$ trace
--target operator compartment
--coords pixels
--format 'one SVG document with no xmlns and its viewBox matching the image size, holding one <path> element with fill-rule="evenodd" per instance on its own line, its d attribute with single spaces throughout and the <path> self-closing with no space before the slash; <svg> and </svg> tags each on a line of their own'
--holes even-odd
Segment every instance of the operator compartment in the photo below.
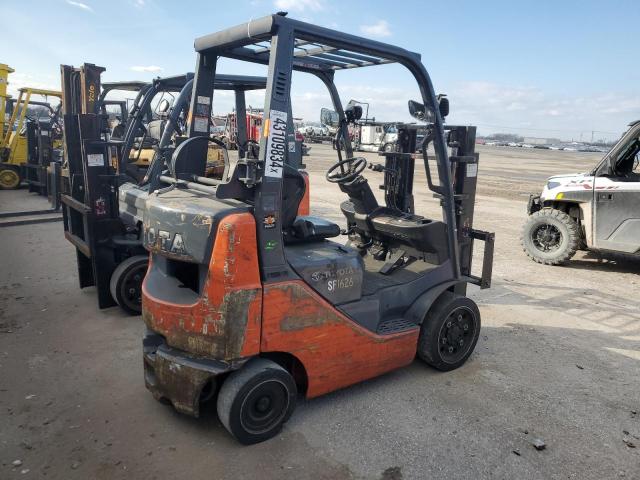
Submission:
<svg viewBox="0 0 640 480">
<path fill-rule="evenodd" d="M 364 266 L 362 258 L 356 250 L 328 240 L 313 242 L 307 242 L 285 246 L 285 255 L 288 262 L 297 274 L 314 290 L 333 305 L 338 305 L 361 299 Z"/>
<path fill-rule="evenodd" d="M 348 200 L 341 203 L 341 209 L 347 220 L 349 227 L 364 237 L 380 242 L 388 248 L 398 248 L 429 255 L 429 261 L 441 264 L 448 259 L 447 237 L 446 224 L 440 221 L 432 220 L 418 215 L 406 213 L 386 207 L 374 207 L 370 213 L 357 213 L 353 200 Z"/>
<path fill-rule="evenodd" d="M 442 263 L 446 258 L 447 247 L 446 226 L 443 222 L 430 220 L 419 215 L 398 212 L 387 208 L 379 208 L 370 217 L 375 232 L 383 236 L 396 240 L 391 242 L 406 245 L 418 251 L 434 254 L 438 256 L 438 263 Z"/>
</svg>

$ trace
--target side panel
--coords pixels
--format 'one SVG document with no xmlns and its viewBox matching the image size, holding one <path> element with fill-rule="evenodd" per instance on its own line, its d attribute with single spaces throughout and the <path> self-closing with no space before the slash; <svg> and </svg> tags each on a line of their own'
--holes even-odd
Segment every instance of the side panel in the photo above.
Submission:
<svg viewBox="0 0 640 480">
<path fill-rule="evenodd" d="M 606 249 L 630 253 L 637 253 L 640 249 L 640 239 L 638 226 L 640 222 L 640 182 L 625 178 L 621 179 L 606 177 L 598 177 L 595 182 L 594 190 L 595 210 L 595 219 L 594 223 L 595 233 L 595 247 L 602 249 Z"/>
<path fill-rule="evenodd" d="M 20 135 L 16 132 L 14 132 L 12 137 L 11 142 L 14 146 L 11 150 L 9 160 L 7 163 L 18 166 L 23 164 L 27 162 L 28 156 L 28 146 L 27 137 Z M 14 140 L 14 137 L 18 137 Z"/>
<path fill-rule="evenodd" d="M 264 286 L 261 351 L 265 352 L 278 351 L 289 352 L 301 361 L 306 370 L 308 379 L 307 397 L 312 398 L 379 375 L 411 363 L 415 357 L 419 330 L 415 328 L 395 335 L 383 336 L 376 335 L 364 329 L 340 313 L 301 281 L 287 281 Z"/>
<path fill-rule="evenodd" d="M 219 360 L 229 361 L 259 353 L 260 341 L 260 322 L 262 302 L 262 295 L 256 250 L 255 220 L 250 213 L 231 214 L 219 222 L 207 276 L 200 296 L 196 298 L 194 303 L 169 302 L 170 291 L 181 288 L 178 281 L 167 276 L 165 272 L 157 271 L 151 266 L 143 284 L 143 320 L 150 329 L 164 336 L 168 345 L 195 355 L 203 355 Z"/>
</svg>

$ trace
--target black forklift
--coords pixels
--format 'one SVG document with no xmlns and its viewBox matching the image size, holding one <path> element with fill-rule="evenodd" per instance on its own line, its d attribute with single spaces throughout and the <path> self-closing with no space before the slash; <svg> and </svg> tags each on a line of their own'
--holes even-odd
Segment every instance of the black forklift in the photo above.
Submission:
<svg viewBox="0 0 640 480">
<path fill-rule="evenodd" d="M 27 141 L 27 162 L 22 165 L 24 173 L 24 179 L 27 184 L 29 192 L 37 193 L 46 197 L 51 187 L 48 173 L 56 166 L 52 163 L 62 163 L 62 128 L 60 122 L 60 103 L 54 108 L 47 102 L 30 101 L 30 106 L 38 106 L 46 110 L 47 114 L 35 117 L 28 117 L 25 124 Z"/>
<path fill-rule="evenodd" d="M 473 223 L 479 155 L 475 152 L 475 127 L 444 125 L 442 117 L 448 110 L 448 102 L 439 102 L 419 54 L 391 45 L 306 23 L 275 14 L 195 39 L 197 61 L 187 139 L 173 152 L 169 178 L 174 188 L 157 191 L 148 198 L 144 215 L 146 248 L 151 252 L 150 266 L 143 284 L 143 318 L 148 329 L 142 344 L 146 384 L 156 399 L 168 401 L 180 412 L 198 417 L 201 402 L 214 399 L 222 425 L 242 443 L 256 443 L 275 436 L 293 412 L 299 391 L 309 399 L 410 364 L 417 355 L 433 367 L 446 372 L 462 366 L 473 352 L 480 332 L 480 311 L 466 294 L 469 283 L 487 289 L 491 282 L 494 234 L 473 229 Z M 347 129 L 362 117 L 362 107 L 351 103 L 344 109 L 333 78 L 340 70 L 375 67 L 397 62 L 411 72 L 421 92 L 421 101 L 409 101 L 409 112 L 429 131 L 416 155 L 417 124 L 398 124 L 398 143 L 371 168 L 383 174 L 384 204 L 379 204 L 368 181 L 367 160 L 354 155 Z M 265 118 L 258 159 L 238 164 L 229 179 L 212 189 L 201 181 L 206 162 L 208 132 L 199 126 L 210 116 L 209 100 L 213 93 L 221 57 L 268 66 Z M 324 175 L 344 196 L 339 206 L 344 216 L 344 228 L 323 218 L 299 214 L 299 205 L 306 192 L 300 173 L 291 164 L 290 143 L 294 130 L 290 92 L 293 73 L 313 74 L 326 85 L 338 117 L 337 159 Z M 429 217 L 415 208 L 413 191 L 416 184 L 434 195 L 441 204 L 442 219 Z M 481 274 L 472 273 L 473 248 L 477 241 L 485 242 Z M 426 170 L 426 186 L 413 177 L 417 160 Z M 427 147 L 433 143 L 435 158 L 427 156 Z M 330 239 L 345 234 L 346 244 Z"/>
<path fill-rule="evenodd" d="M 91 92 L 101 92 L 100 77 L 105 68 L 86 63 L 79 68 L 61 65 L 65 148 L 65 167 L 61 175 L 62 181 L 61 198 L 65 236 L 76 248 L 80 288 L 96 286 L 99 308 L 106 308 L 117 305 L 130 314 L 140 314 L 140 287 L 147 267 L 148 255 L 143 246 L 141 214 L 150 185 L 155 185 L 163 170 L 164 158 L 180 145 L 183 139 L 180 124 L 186 117 L 190 99 L 193 74 L 188 74 L 156 80 L 142 87 L 129 114 L 123 137 L 114 136 L 100 102 Z M 265 80 L 257 77 L 223 76 L 217 84 L 216 88 L 236 91 L 236 98 L 241 98 L 236 107 L 244 108 L 244 91 L 265 88 Z M 171 107 L 162 98 L 158 103 L 160 116 L 153 118 L 149 113 L 154 96 L 170 91 L 177 95 Z M 143 170 L 139 164 L 139 157 L 131 151 L 152 148 L 153 155 L 149 164 Z"/>
</svg>

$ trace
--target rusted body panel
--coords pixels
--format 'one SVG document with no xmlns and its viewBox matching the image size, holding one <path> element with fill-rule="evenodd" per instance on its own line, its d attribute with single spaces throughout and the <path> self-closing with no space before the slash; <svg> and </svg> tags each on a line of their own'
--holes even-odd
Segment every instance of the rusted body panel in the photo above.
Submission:
<svg viewBox="0 0 640 480">
<path fill-rule="evenodd" d="M 143 318 L 149 329 L 164 336 L 169 346 L 192 354 L 224 361 L 229 361 L 259 353 L 260 341 L 260 323 L 262 304 L 262 292 L 256 248 L 256 228 L 253 216 L 247 212 L 225 216 L 219 222 L 214 241 L 214 245 L 201 295 L 191 304 L 174 303 L 167 298 L 158 298 L 160 294 L 153 295 L 147 287 L 148 275 L 143 284 Z"/>
<path fill-rule="evenodd" d="M 157 334 L 146 335 L 144 342 L 144 362 L 145 384 L 157 400 L 168 399 L 176 409 L 182 413 L 194 416 L 199 416 L 199 405 L 202 391 L 209 381 L 214 381 L 217 376 L 231 369 L 231 365 L 213 360 L 194 358 L 184 352 L 177 351 L 166 346 Z M 212 385 L 210 391 L 215 391 L 215 385 Z"/>
<path fill-rule="evenodd" d="M 419 332 L 419 327 L 397 334 L 380 336 L 364 329 L 330 305 L 302 281 L 289 281 L 264 286 L 261 352 L 290 352 L 304 365 L 308 379 L 307 397 L 311 398 L 376 376 L 411 363 L 415 357 Z"/>
</svg>

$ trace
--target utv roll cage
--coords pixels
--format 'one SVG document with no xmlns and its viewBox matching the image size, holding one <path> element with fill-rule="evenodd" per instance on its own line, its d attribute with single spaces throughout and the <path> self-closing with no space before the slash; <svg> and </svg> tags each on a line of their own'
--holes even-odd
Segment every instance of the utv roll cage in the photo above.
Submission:
<svg viewBox="0 0 640 480">
<path fill-rule="evenodd" d="M 475 178 L 468 179 L 464 173 L 467 165 L 478 161 L 474 151 L 475 127 L 444 127 L 433 85 L 419 54 L 399 47 L 287 18 L 282 13 L 247 22 L 222 31 L 197 38 L 194 43 L 197 59 L 193 100 L 211 95 L 218 58 L 227 58 L 265 65 L 269 68 L 265 107 L 265 121 L 286 118 L 288 135 L 293 132 L 290 98 L 291 73 L 295 71 L 313 74 L 326 85 L 340 120 L 339 131 L 345 141 L 343 146 L 348 161 L 353 158 L 353 148 L 348 138 L 347 119 L 334 82 L 335 72 L 343 70 L 396 63 L 406 67 L 417 81 L 424 106 L 431 114 L 431 139 L 434 144 L 439 184 L 433 182 L 425 147 L 424 164 L 429 187 L 440 200 L 447 229 L 449 257 L 453 277 L 461 283 L 469 282 L 488 287 L 490 282 L 492 257 L 492 234 L 463 227 L 472 223 L 475 194 Z M 218 186 L 217 198 L 235 198 L 254 201 L 254 213 L 258 226 L 262 219 L 272 218 L 280 210 L 283 193 L 282 164 L 287 159 L 268 157 L 266 125 L 264 134 L 260 140 L 260 159 L 239 164 L 228 184 Z M 257 229 L 262 274 L 265 282 L 296 278 L 285 258 L 280 221 L 275 223 L 277 228 Z M 413 152 L 391 153 L 386 159 L 406 169 L 407 176 L 401 188 L 395 188 L 396 202 L 406 214 L 413 212 Z M 473 239 L 487 240 L 482 278 L 471 276 L 471 255 Z M 210 114 L 207 108 L 195 113 L 187 128 L 189 137 L 207 136 L 209 132 L 199 128 L 199 118 Z M 206 143 L 194 140 L 191 158 L 206 158 Z M 450 159 L 445 142 L 445 130 L 448 130 L 448 144 L 456 154 Z M 342 152 L 337 149 L 338 158 L 342 162 Z M 255 185 L 257 192 L 248 193 Z M 452 165 L 462 167 L 455 170 Z"/>
</svg>

